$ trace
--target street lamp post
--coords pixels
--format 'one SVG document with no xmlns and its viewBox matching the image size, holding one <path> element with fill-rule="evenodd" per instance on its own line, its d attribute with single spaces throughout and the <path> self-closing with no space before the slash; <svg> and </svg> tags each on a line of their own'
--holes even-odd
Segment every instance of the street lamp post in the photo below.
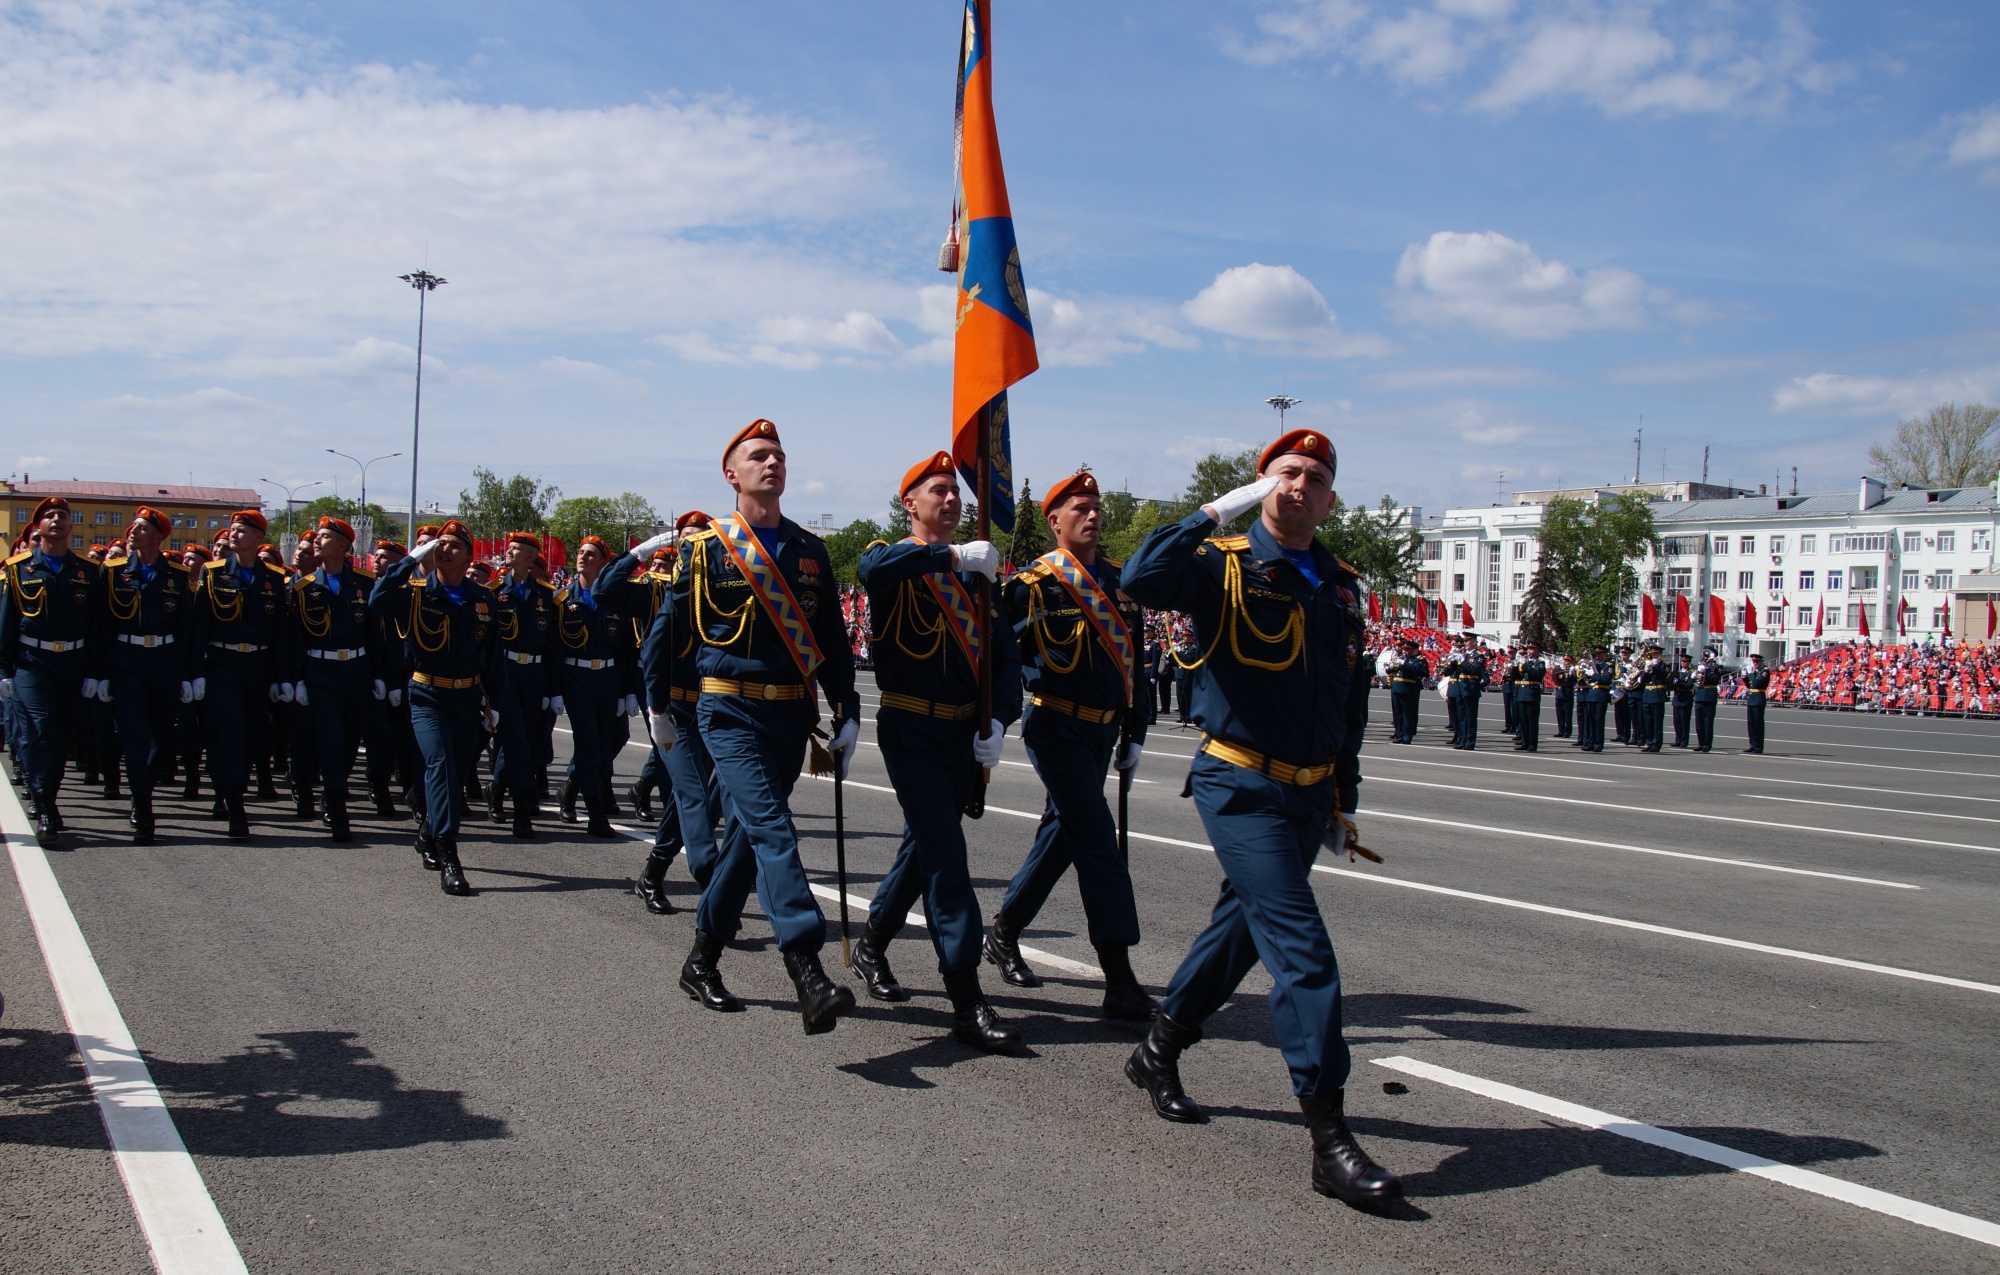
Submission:
<svg viewBox="0 0 2000 1275">
<path fill-rule="evenodd" d="M 415 405 L 413 416 L 412 468 L 408 531 L 408 543 L 414 544 L 415 519 L 417 515 L 417 493 L 421 403 L 422 356 L 424 329 L 425 303 L 428 293 L 445 284 L 446 280 L 424 269 L 398 277 L 419 291 L 420 305 L 417 355 Z"/>
<path fill-rule="evenodd" d="M 325 479 L 290 487 L 271 479 L 260 479 L 259 481 L 279 488 L 287 492 L 286 510 L 285 535 L 290 536 L 292 531 L 291 524 L 292 509 L 295 491 L 308 489 L 313 486 L 324 485 Z"/>
<path fill-rule="evenodd" d="M 393 453 L 373 458 L 365 462 L 355 457 L 328 447 L 327 452 L 354 462 L 361 470 L 361 491 L 359 505 L 359 517 L 368 518 L 368 507 L 366 499 L 367 468 L 379 460 L 399 457 L 402 453 Z"/>
<path fill-rule="evenodd" d="M 1300 404 L 1303 400 L 1282 394 L 1265 399 L 1266 403 L 1277 411 L 1280 417 L 1280 435 L 1284 434 L 1284 417 L 1287 410 Z"/>
</svg>

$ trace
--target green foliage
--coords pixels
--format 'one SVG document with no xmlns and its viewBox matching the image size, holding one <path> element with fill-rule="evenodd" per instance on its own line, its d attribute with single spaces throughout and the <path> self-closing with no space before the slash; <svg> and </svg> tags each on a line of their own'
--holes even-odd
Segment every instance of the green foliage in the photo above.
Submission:
<svg viewBox="0 0 2000 1275">
<path fill-rule="evenodd" d="M 353 523 L 365 517 L 372 520 L 379 533 L 387 529 L 387 515 L 379 504 L 370 501 L 364 514 L 358 501 L 335 496 L 322 496 L 299 506 L 293 512 L 293 525 L 296 531 L 317 526 L 317 520 L 323 516 L 338 517 Z"/>
<path fill-rule="evenodd" d="M 1407 511 L 1399 508 L 1395 499 L 1385 493 L 1375 511 L 1361 506 L 1344 506 L 1337 498 L 1317 534 L 1330 551 L 1356 568 L 1366 586 L 1386 597 L 1413 591 L 1420 562 L 1422 539 L 1421 530 L 1412 524 Z"/>
<path fill-rule="evenodd" d="M 883 538 L 892 541 L 898 541 L 909 536 L 911 529 L 911 520 L 908 512 L 903 505 L 900 497 L 893 497 L 890 502 L 890 516 L 886 524 L 886 533 Z"/>
<path fill-rule="evenodd" d="M 1523 598 L 1518 638 L 1523 642 L 1535 641 L 1546 651 L 1567 650 L 1568 626 L 1563 614 L 1563 599 L 1547 564 L 1539 565 Z"/>
<path fill-rule="evenodd" d="M 559 489 L 517 473 L 504 481 L 484 466 L 473 470 L 474 488 L 460 492 L 457 517 L 479 538 L 497 538 L 516 530 L 541 532 L 550 528 L 550 511 L 560 496 Z"/>
<path fill-rule="evenodd" d="M 637 493 L 625 492 L 616 497 L 585 496 L 562 499 L 546 519 L 546 530 L 573 548 L 585 534 L 595 534 L 603 538 L 614 553 L 621 552 L 633 536 L 647 537 L 659 527 L 660 519 L 650 503 Z"/>
<path fill-rule="evenodd" d="M 1253 448 L 1236 454 L 1210 453 L 1196 463 L 1190 484 L 1181 497 L 1179 516 L 1184 516 L 1219 496 L 1256 480 L 1259 449 Z M 1227 535 L 1245 532 L 1258 515 L 1254 509 L 1241 515 L 1221 531 Z"/>
<path fill-rule="evenodd" d="M 1100 549 L 1104 556 L 1121 563 L 1129 559 L 1149 534 L 1158 527 L 1180 516 L 1176 506 L 1157 501 L 1135 501 L 1135 508 L 1132 514 L 1116 532 L 1107 532 Z"/>
<path fill-rule="evenodd" d="M 834 580 L 841 586 L 855 584 L 859 557 L 870 543 L 876 540 L 893 540 L 899 538 L 872 520 L 858 518 L 825 538 Z"/>
<path fill-rule="evenodd" d="M 1047 552 L 1053 545 L 1053 538 L 1048 525 L 1032 492 L 1031 486 L 1024 478 L 1017 496 L 1015 528 L 1006 545 L 1002 547 L 1003 557 L 1019 567 Z"/>
<path fill-rule="evenodd" d="M 1596 644 L 1609 642 L 1614 635 L 1625 598 L 1637 589 L 1640 580 L 1631 562 L 1658 544 L 1651 509 L 1643 498 L 1630 494 L 1615 496 L 1596 504 L 1560 496 L 1544 506 L 1539 576 L 1546 574 L 1555 597 L 1554 610 L 1566 651 L 1580 655 Z"/>
</svg>

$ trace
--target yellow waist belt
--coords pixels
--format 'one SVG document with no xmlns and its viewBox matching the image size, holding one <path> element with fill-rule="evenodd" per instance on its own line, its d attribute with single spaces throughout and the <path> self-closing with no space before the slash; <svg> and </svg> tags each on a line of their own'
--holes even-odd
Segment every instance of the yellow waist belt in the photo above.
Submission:
<svg viewBox="0 0 2000 1275">
<path fill-rule="evenodd" d="M 1204 737 L 1200 751 L 1239 767 L 1257 771 L 1277 782 L 1297 786 L 1313 786 L 1330 777 L 1334 770 L 1334 763 L 1305 767 L 1294 766 L 1250 749 L 1211 737 Z"/>
<path fill-rule="evenodd" d="M 411 680 L 419 684 L 445 690 L 462 690 L 471 689 L 478 686 L 480 682 L 479 677 L 453 678 L 440 677 L 422 672 L 412 672 Z"/>
<path fill-rule="evenodd" d="M 699 698 L 697 692 L 691 689 L 674 686 L 670 686 L 669 691 L 671 699 L 693 703 Z"/>
<path fill-rule="evenodd" d="M 946 704 L 894 692 L 882 691 L 881 702 L 883 706 L 919 715 L 950 721 L 966 721 L 974 718 L 978 710 L 977 703 L 959 704 Z"/>
<path fill-rule="evenodd" d="M 700 693 L 735 696 L 766 701 L 803 700 L 806 696 L 805 686 L 798 684 L 764 684 L 726 679 L 705 677 L 701 679 Z"/>
<path fill-rule="evenodd" d="M 1115 720 L 1123 710 L 1115 708 L 1101 709 L 1080 705 L 1065 699 L 1047 695 L 1036 694 L 1030 698 L 1035 707 L 1052 709 L 1086 722 L 1099 725 L 1107 724 Z"/>
</svg>

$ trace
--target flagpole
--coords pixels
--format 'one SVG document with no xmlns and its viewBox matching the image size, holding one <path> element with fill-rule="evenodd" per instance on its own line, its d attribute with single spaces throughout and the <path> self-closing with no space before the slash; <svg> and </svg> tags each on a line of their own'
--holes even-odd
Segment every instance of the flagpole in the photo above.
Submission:
<svg viewBox="0 0 2000 1275">
<path fill-rule="evenodd" d="M 992 582 L 981 575 L 978 579 L 978 631 L 985 633 L 978 649 L 978 701 L 977 730 L 983 735 L 992 720 L 993 649 L 998 637 L 993 631 Z M 976 476 L 977 492 L 976 537 L 984 542 L 991 539 L 993 416 L 991 400 L 979 409 L 977 428 Z M 985 793 L 990 777 L 990 768 L 982 768 L 965 813 L 975 819 L 983 816 Z"/>
</svg>

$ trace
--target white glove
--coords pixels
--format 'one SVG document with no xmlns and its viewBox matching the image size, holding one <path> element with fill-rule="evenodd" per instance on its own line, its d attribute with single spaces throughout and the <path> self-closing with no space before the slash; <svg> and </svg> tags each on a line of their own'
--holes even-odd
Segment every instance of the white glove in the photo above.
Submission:
<svg viewBox="0 0 2000 1275">
<path fill-rule="evenodd" d="M 987 732 L 976 735 L 973 744 L 973 752 L 976 763 L 983 767 L 989 768 L 1000 763 L 1004 750 L 1005 738 L 1005 727 L 997 720 L 991 720 Z"/>
<path fill-rule="evenodd" d="M 193 699 L 198 702 L 205 698 L 206 684 L 205 677 L 196 677 L 192 683 Z"/>
<path fill-rule="evenodd" d="M 1131 741 L 1120 748 L 1114 760 L 1115 769 L 1129 773 L 1130 777 L 1136 778 L 1136 774 L 1143 752 L 1143 747 L 1139 742 Z"/>
<path fill-rule="evenodd" d="M 432 553 L 441 541 L 441 537 L 424 543 L 412 550 L 408 556 L 413 561 L 420 562 Z"/>
<path fill-rule="evenodd" d="M 564 712 L 564 706 L 563 699 L 560 695 L 549 697 L 548 706 L 553 712 L 560 714 Z"/>
<path fill-rule="evenodd" d="M 193 684 L 189 681 L 181 681 L 180 703 L 185 704 L 191 703 L 195 699 Z"/>
<path fill-rule="evenodd" d="M 4 702 L 12 699 L 14 694 L 14 681 L 10 678 L 0 680 L 0 702 Z"/>
<path fill-rule="evenodd" d="M 373 698 L 378 701 L 385 700 L 387 693 L 387 689 L 384 679 L 374 679 L 372 685 Z"/>
<path fill-rule="evenodd" d="M 110 678 L 99 679 L 97 691 L 97 696 L 100 701 L 107 704 L 111 702 L 112 696 Z"/>
<path fill-rule="evenodd" d="M 551 701 L 550 697 L 544 696 L 540 698 L 540 708 L 547 711 L 551 705 Z"/>
<path fill-rule="evenodd" d="M 490 733 L 497 734 L 501 716 L 498 711 L 489 709 L 487 716 L 487 729 Z"/>
<path fill-rule="evenodd" d="M 1000 563 L 1000 556 L 996 547 L 988 541 L 976 540 L 953 547 L 954 567 L 960 571 L 983 576 L 990 581 L 996 581 Z"/>
<path fill-rule="evenodd" d="M 1226 524 L 1245 512 L 1259 505 L 1278 485 L 1277 477 L 1265 477 L 1220 496 L 1203 507 L 1203 511 L 1220 524 Z"/>
<path fill-rule="evenodd" d="M 293 690 L 289 683 L 274 683 L 269 686 L 269 696 L 272 703 L 291 703 L 294 697 Z"/>
<path fill-rule="evenodd" d="M 649 559 L 655 551 L 674 542 L 675 534 L 671 529 L 660 533 L 646 540 L 630 551 L 641 560 Z"/>
<path fill-rule="evenodd" d="M 302 706 L 308 706 L 308 695 L 307 684 L 302 680 L 295 684 L 294 691 L 294 698 L 296 703 Z"/>
<path fill-rule="evenodd" d="M 395 707 L 401 705 L 404 695 L 404 690 L 400 687 L 389 689 L 387 696 L 387 700 L 390 706 Z"/>
<path fill-rule="evenodd" d="M 839 777 L 844 780 L 847 776 L 853 755 L 858 744 L 859 720 L 849 719 L 841 724 L 828 745 L 828 751 L 835 758 Z"/>
<path fill-rule="evenodd" d="M 678 733 L 669 713 L 651 712 L 649 716 L 649 733 L 655 747 L 663 754 L 669 752 L 677 741 Z"/>
<path fill-rule="evenodd" d="M 83 678 L 81 685 L 81 696 L 86 700 L 97 698 L 98 678 Z"/>
</svg>

